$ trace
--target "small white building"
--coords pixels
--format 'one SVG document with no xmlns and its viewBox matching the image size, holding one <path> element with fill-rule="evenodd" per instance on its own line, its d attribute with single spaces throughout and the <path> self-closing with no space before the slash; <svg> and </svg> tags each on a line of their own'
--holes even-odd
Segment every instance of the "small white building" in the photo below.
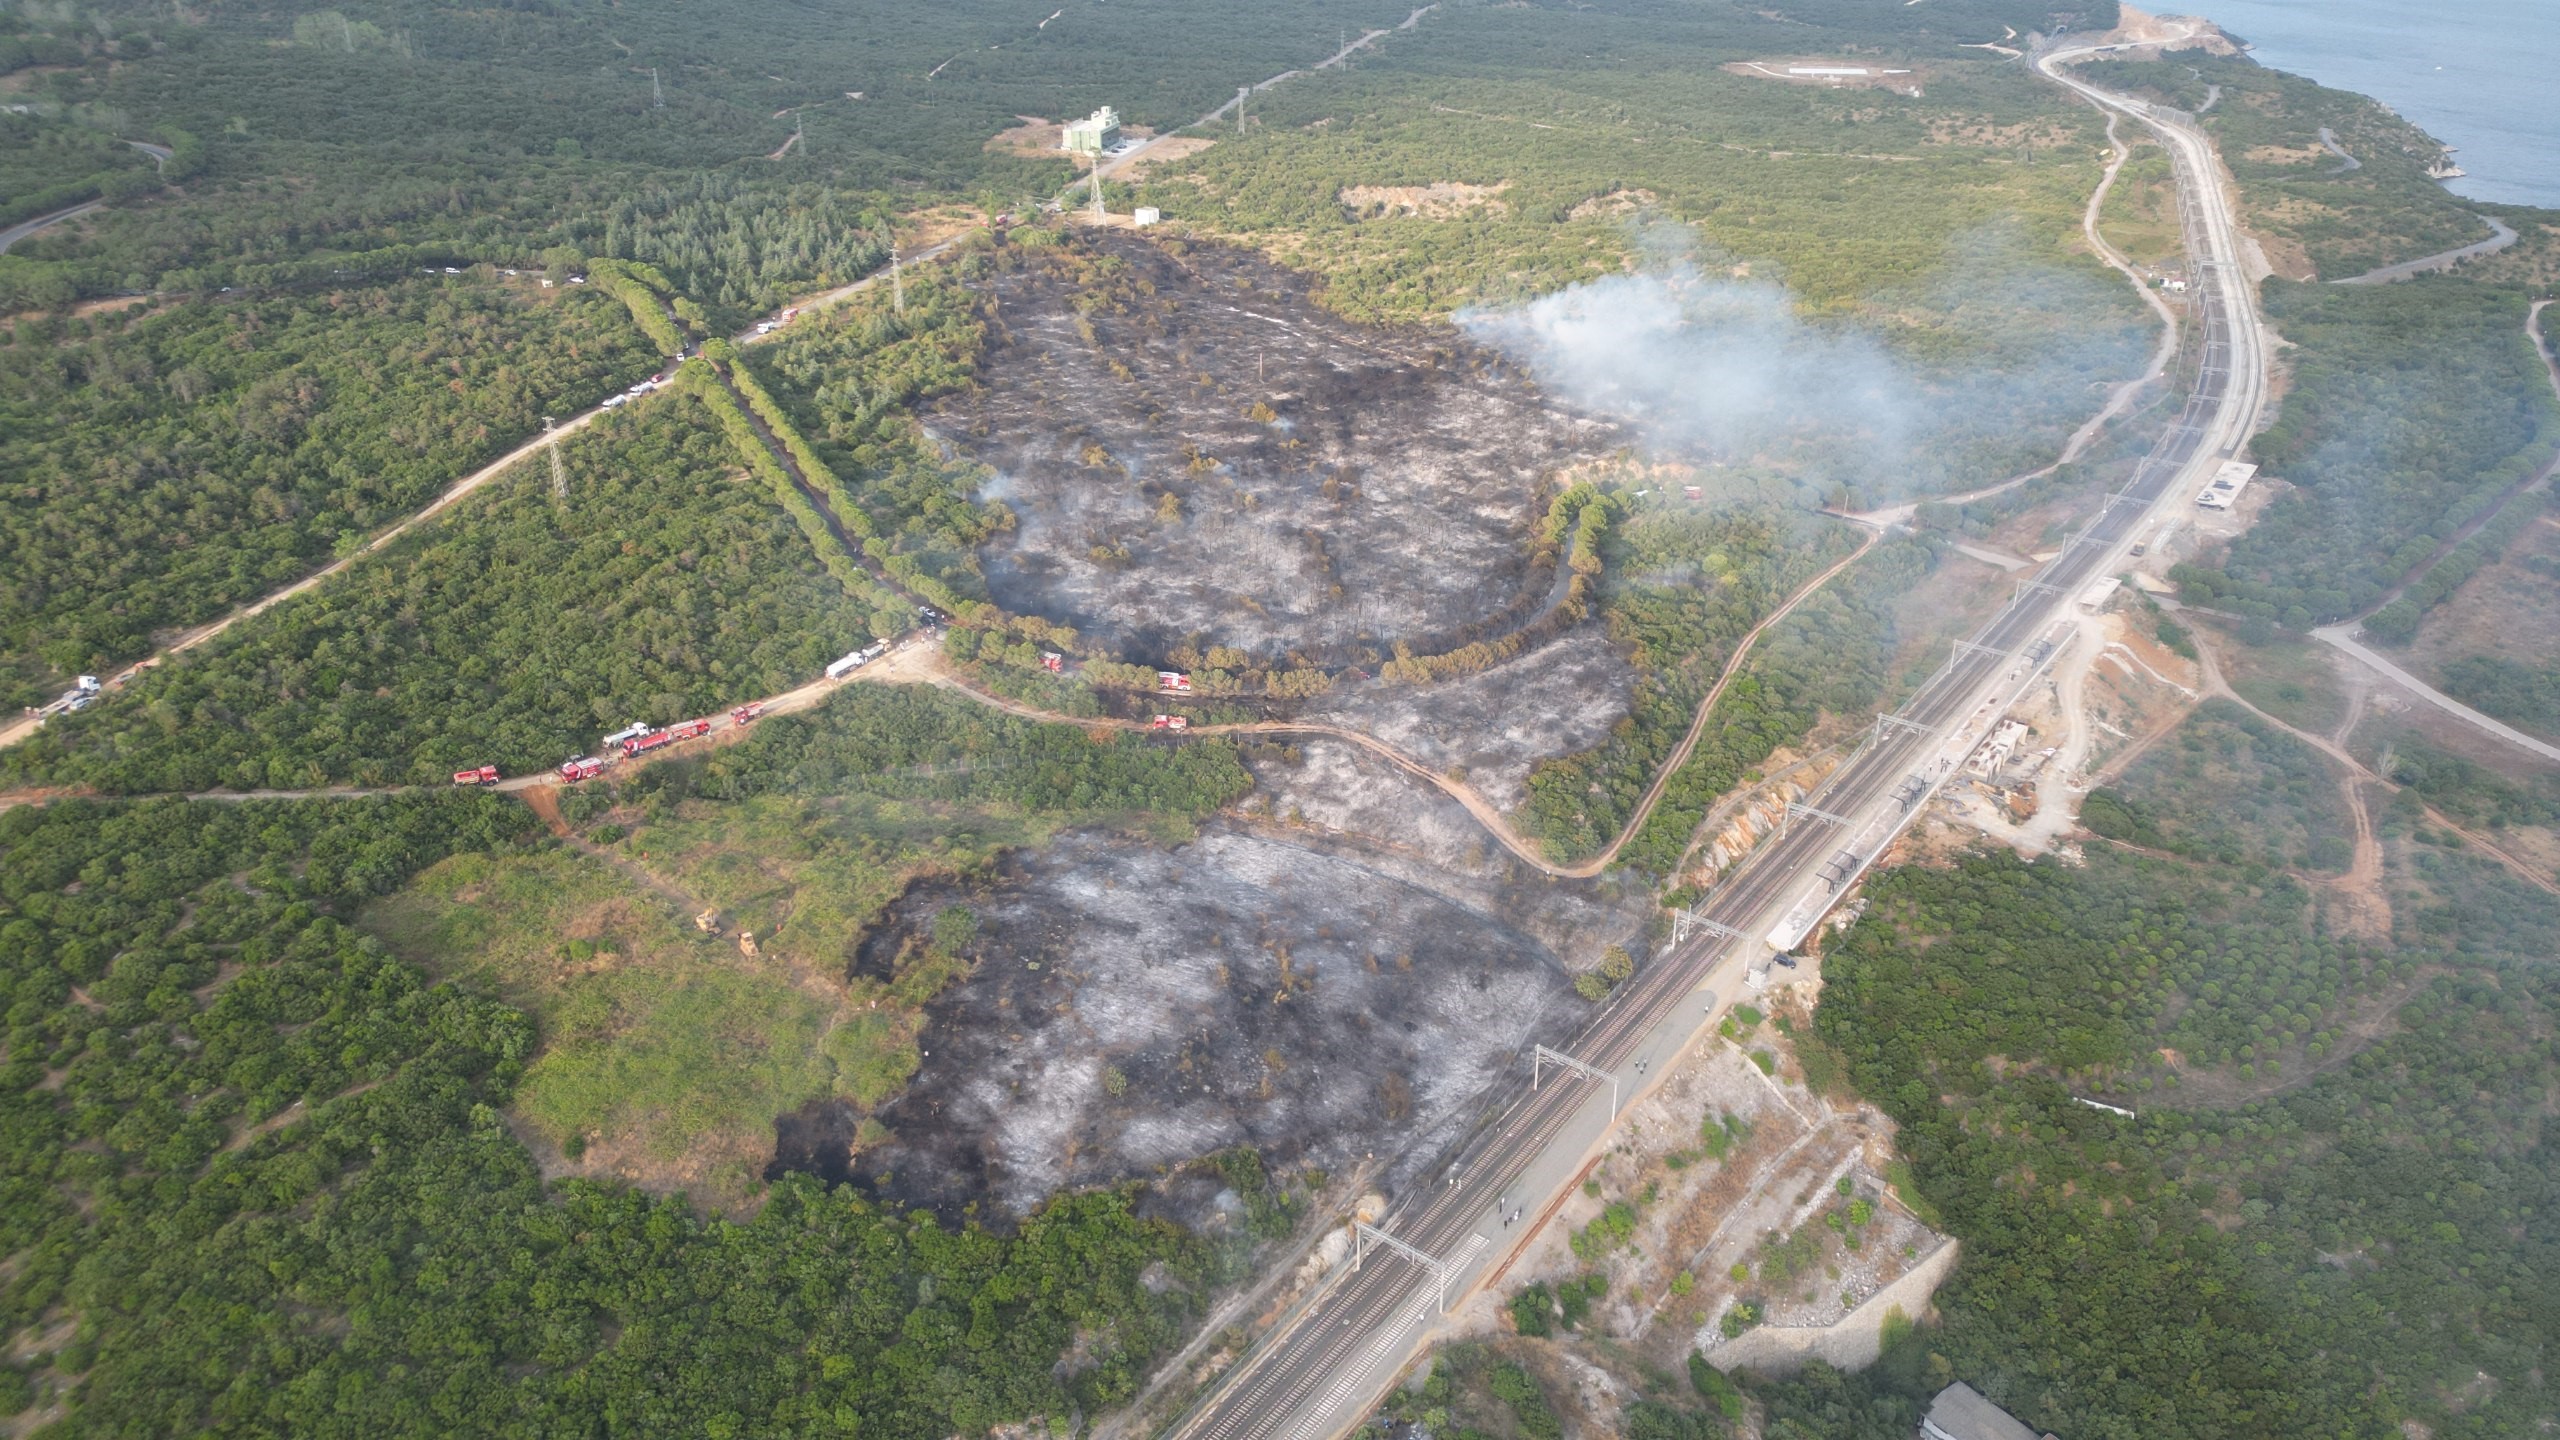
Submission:
<svg viewBox="0 0 2560 1440">
<path fill-rule="evenodd" d="M 1121 122 L 1114 109 L 1107 105 L 1099 108 L 1084 120 L 1068 122 L 1062 129 L 1061 150 L 1073 153 L 1100 155 L 1117 145 L 1121 138 Z"/>
<path fill-rule="evenodd" d="M 1147 206 L 1140 206 L 1135 208 L 1133 215 L 1134 224 L 1139 227 L 1153 226 L 1161 221 L 1161 213 L 1159 207 Z"/>
<path fill-rule="evenodd" d="M 2236 461 L 2227 461 L 2222 463 L 2212 481 L 2198 494 L 2196 502 L 2202 509 L 2229 510 L 2257 473 L 2257 465 Z"/>
</svg>

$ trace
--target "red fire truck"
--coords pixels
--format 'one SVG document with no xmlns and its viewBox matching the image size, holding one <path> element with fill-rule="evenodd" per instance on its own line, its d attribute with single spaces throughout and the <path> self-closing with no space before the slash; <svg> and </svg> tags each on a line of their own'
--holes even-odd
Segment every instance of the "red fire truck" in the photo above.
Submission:
<svg viewBox="0 0 2560 1440">
<path fill-rule="evenodd" d="M 461 770 L 453 773 L 452 784 L 459 786 L 489 786 L 497 784 L 501 777 L 497 766 L 484 765 L 476 768 Z"/>
</svg>

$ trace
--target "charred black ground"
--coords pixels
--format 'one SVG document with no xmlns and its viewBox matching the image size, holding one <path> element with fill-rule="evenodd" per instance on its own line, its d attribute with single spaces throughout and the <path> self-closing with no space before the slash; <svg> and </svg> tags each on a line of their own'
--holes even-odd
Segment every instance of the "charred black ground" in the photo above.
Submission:
<svg viewBox="0 0 2560 1440">
<path fill-rule="evenodd" d="M 1429 652 L 1514 626 L 1540 607 L 1550 578 L 1529 564 L 1528 529 L 1550 477 L 1622 443 L 1614 426 L 1557 408 L 1507 360 L 1444 327 L 1386 330 L 1355 326 L 1317 307 L 1308 280 L 1241 249 L 1082 231 L 990 276 L 994 321 L 978 387 L 945 398 L 928 418 L 936 433 L 997 472 L 985 495 L 1011 507 L 1019 526 L 985 556 L 989 587 L 1000 605 L 1066 623 L 1140 661 L 1224 644 L 1266 659 L 1294 655 L 1311 664 L 1357 663 L 1402 641 Z"/>
<path fill-rule="evenodd" d="M 1609 943 L 1637 943 L 1638 913 L 1581 887 L 1519 886 L 1494 870 L 1466 876 L 1415 854 L 1312 831 L 1223 822 L 1172 852 L 1084 834 L 1014 860 L 987 884 L 921 887 L 905 896 L 857 964 L 883 964 L 948 905 L 968 904 L 979 916 L 975 974 L 932 1005 L 922 1067 L 903 1095 L 877 1114 L 894 1138 L 847 1158 L 855 1117 L 842 1105 L 814 1105 L 779 1125 L 776 1166 L 853 1180 L 893 1201 L 953 1212 L 977 1200 L 1018 1215 L 1057 1190 L 1146 1176 L 1235 1144 L 1255 1145 L 1276 1163 L 1341 1164 L 1419 1154 L 1469 1119 L 1468 1103 L 1523 1046 L 1569 1027 L 1586 1004 L 1570 994 L 1568 967 Z"/>
</svg>

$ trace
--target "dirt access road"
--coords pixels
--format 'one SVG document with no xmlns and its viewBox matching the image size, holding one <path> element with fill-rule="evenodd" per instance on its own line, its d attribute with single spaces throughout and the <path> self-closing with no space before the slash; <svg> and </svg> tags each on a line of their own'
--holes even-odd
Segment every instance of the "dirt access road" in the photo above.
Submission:
<svg viewBox="0 0 2560 1440">
<path fill-rule="evenodd" d="M 2313 629 L 2312 637 L 2340 651 L 2427 703 L 2495 737 L 2548 760 L 2560 761 L 2560 749 L 2492 718 L 2449 697 L 2361 643 L 2361 616 L 2345 623 Z M 2364 611 L 2367 616 L 2392 603 L 2455 547 L 2464 543 L 2525 494 L 2542 488 L 2560 468 L 2560 457 L 2556 457 L 2451 536 L 2392 589 Z M 2537 300 L 2530 305 L 2526 325 L 2527 335 L 2544 364 L 2555 393 L 2560 393 L 2560 363 L 2554 363 L 2540 319 L 2550 300 Z"/>
<path fill-rule="evenodd" d="M 377 532 L 363 545 L 309 575 L 217 619 L 187 631 L 107 681 L 108 690 L 121 689 L 146 670 L 173 657 L 206 644 L 234 626 L 304 593 L 384 548 L 524 462 L 589 426 L 607 410 L 601 404 L 543 431 L 451 484 L 427 505 Z M 785 310 L 812 311 L 834 305 L 880 282 L 890 272 L 885 268 L 854 282 L 797 301 Z M 23 742 L 41 728 L 42 718 L 30 714 L 0 728 L 0 749 Z M 912 265 L 946 253 L 962 236 L 953 234 L 896 263 Z M 17 238 L 17 231 L 49 224 L 98 207 L 94 203 L 23 224 L 0 236 L 0 240 Z M 751 329 L 737 343 L 755 343 L 783 333 L 782 311 L 769 318 L 777 328 L 760 336 Z"/>
</svg>

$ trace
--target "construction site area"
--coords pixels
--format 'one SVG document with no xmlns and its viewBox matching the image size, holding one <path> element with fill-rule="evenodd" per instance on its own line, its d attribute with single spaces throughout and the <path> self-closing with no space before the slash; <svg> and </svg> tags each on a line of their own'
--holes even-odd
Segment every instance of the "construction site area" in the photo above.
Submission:
<svg viewBox="0 0 2560 1440">
<path fill-rule="evenodd" d="M 925 417 L 934 435 L 989 470 L 979 496 L 1007 506 L 1016 522 L 982 557 L 991 596 L 1008 610 L 1058 621 L 1134 660 L 1165 660 L 1214 647 L 1326 666 L 1375 664 L 1401 643 L 1428 654 L 1518 628 L 1562 592 L 1553 568 L 1532 564 L 1531 530 L 1553 475 L 1625 444 L 1617 427 L 1558 407 L 1511 364 L 1446 327 L 1387 330 L 1352 325 L 1314 304 L 1310 280 L 1240 249 L 1090 229 L 1000 269 L 986 280 L 992 324 L 978 385 L 943 398 Z"/>
</svg>

